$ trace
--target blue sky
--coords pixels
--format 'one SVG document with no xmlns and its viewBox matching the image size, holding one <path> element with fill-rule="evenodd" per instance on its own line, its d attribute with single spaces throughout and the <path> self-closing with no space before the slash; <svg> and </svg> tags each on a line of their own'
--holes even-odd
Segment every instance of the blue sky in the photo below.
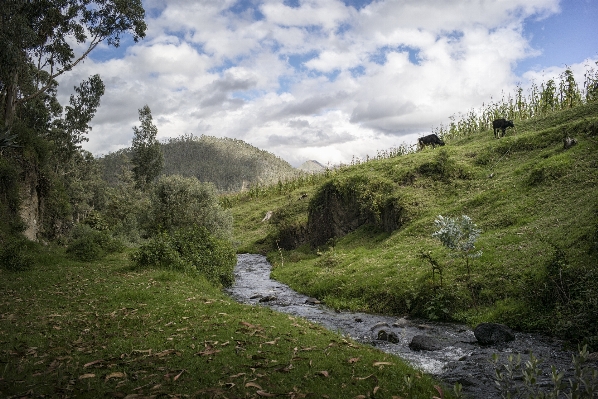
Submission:
<svg viewBox="0 0 598 399">
<path fill-rule="evenodd" d="M 580 84 L 586 69 L 598 60 L 598 1 L 592 0 L 375 0 L 144 0 L 148 26 L 147 37 L 138 43 L 126 38 L 119 49 L 104 46 L 94 50 L 88 60 L 60 79 L 60 97 L 67 100 L 74 86 L 90 75 L 99 72 L 107 88 L 85 147 L 98 156 L 130 145 L 139 109 L 148 103 L 162 139 L 188 134 L 237 138 L 275 154 L 297 166 L 310 158 L 333 165 L 405 143 L 409 144 L 455 114 L 477 107 L 502 93 L 513 93 L 516 85 L 556 78 L 566 65 L 572 68 Z"/>
</svg>

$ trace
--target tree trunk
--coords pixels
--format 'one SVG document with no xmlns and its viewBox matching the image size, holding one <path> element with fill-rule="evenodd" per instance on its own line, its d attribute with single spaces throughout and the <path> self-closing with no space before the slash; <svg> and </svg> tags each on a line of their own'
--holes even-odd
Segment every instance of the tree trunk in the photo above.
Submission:
<svg viewBox="0 0 598 399">
<path fill-rule="evenodd" d="M 29 240 L 37 241 L 41 221 L 40 218 L 40 199 L 38 195 L 38 174 L 34 171 L 26 171 L 20 184 L 21 184 L 21 199 L 20 216 L 27 227 L 23 233 Z"/>
<path fill-rule="evenodd" d="M 5 127 L 12 125 L 14 118 L 16 101 L 17 91 L 18 76 L 18 72 L 15 71 L 12 75 L 11 79 L 6 88 L 6 92 L 4 104 L 4 108 L 3 112 Z"/>
</svg>

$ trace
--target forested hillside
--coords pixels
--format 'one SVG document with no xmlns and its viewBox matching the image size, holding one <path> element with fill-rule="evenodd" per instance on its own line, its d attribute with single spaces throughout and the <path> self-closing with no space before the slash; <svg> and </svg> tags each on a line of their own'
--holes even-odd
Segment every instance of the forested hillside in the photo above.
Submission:
<svg viewBox="0 0 598 399">
<path fill-rule="evenodd" d="M 164 156 L 164 166 L 161 175 L 179 175 L 187 177 L 194 177 L 203 182 L 213 182 L 219 191 L 228 192 L 238 191 L 256 185 L 266 185 L 276 183 L 280 180 L 287 180 L 298 176 L 302 173 L 287 162 L 266 151 L 258 149 L 241 140 L 226 138 L 219 138 L 201 135 L 200 137 L 189 135 L 170 139 L 161 145 Z M 131 149 L 124 149 L 99 158 L 104 168 L 104 179 L 113 185 L 118 181 L 123 172 L 130 169 Z"/>
</svg>

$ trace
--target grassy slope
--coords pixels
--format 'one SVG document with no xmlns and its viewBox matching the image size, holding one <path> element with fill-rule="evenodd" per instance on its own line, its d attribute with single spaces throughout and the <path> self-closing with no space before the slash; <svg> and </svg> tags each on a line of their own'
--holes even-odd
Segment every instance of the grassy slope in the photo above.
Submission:
<svg viewBox="0 0 598 399">
<path fill-rule="evenodd" d="M 16 274 L 0 272 L 0 397 L 197 397 L 269 397 L 277 393 L 287 397 L 345 397 L 368 396 L 377 391 L 376 397 L 408 396 L 431 397 L 436 391 L 430 378 L 419 374 L 391 356 L 354 343 L 309 322 L 273 312 L 265 308 L 240 305 L 203 280 L 165 271 L 131 271 L 126 254 L 111 256 L 104 261 L 83 263 L 68 260 L 60 250 L 42 248 L 32 270 Z M 411 392 L 405 387 L 404 376 L 419 375 Z"/>
<path fill-rule="evenodd" d="M 283 196 L 272 192 L 259 198 L 241 201 L 232 208 L 241 251 L 268 251 L 275 268 L 273 276 L 301 292 L 320 298 L 333 307 L 375 312 L 412 313 L 432 317 L 451 317 L 474 324 L 480 321 L 492 320 L 506 322 L 515 328 L 534 329 L 551 329 L 550 320 L 530 319 L 525 299 L 546 292 L 536 292 L 537 282 L 559 276 L 546 274 L 546 266 L 556 259 L 556 246 L 564 251 L 566 264 L 595 274 L 596 262 L 595 236 L 598 229 L 598 102 L 537 119 L 520 123 L 503 138 L 495 140 L 491 131 L 449 141 L 446 146 L 388 159 L 373 161 L 345 169 L 339 174 L 364 175 L 393 180 L 395 192 L 408 212 L 409 223 L 391 234 L 381 234 L 364 227 L 338 240 L 334 248 L 320 248 L 318 253 L 305 247 L 281 254 L 268 246 L 264 236 L 275 228 L 260 222 L 267 210 L 294 208 L 306 212 L 307 205 L 298 204 L 299 192 L 314 193 L 320 183 L 305 186 Z M 464 263 L 449 257 L 447 251 L 430 235 L 435 231 L 434 220 L 439 213 L 445 216 L 469 215 L 483 231 L 476 246 L 483 251 L 483 257 L 473 261 L 471 275 L 467 276 Z M 444 268 L 443 289 L 433 289 L 439 284 L 431 282 L 431 267 L 417 255 L 428 251 Z M 563 134 L 575 137 L 579 144 L 568 150 L 563 150 Z M 445 165 L 446 176 L 429 173 L 429 165 Z M 442 161 L 442 151 L 449 161 Z"/>
</svg>

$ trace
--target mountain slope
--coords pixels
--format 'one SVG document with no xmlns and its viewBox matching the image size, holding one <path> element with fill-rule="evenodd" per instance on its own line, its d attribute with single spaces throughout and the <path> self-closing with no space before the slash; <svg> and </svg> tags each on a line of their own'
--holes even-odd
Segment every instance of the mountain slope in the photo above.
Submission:
<svg viewBox="0 0 598 399">
<path fill-rule="evenodd" d="M 302 173 L 293 167 L 285 161 L 266 151 L 254 147 L 243 141 L 234 139 L 205 136 L 182 136 L 161 144 L 165 160 L 162 175 L 171 175 L 178 174 L 186 177 L 195 176 L 201 181 L 214 183 L 219 191 L 232 192 L 248 188 L 250 186 L 271 184 L 294 177 L 298 176 Z M 127 169 L 131 156 L 131 149 L 126 149 L 107 155 L 100 160 L 104 166 L 104 177 L 108 182 L 113 183 L 117 181 L 117 176 L 122 173 L 123 168 Z"/>
</svg>

